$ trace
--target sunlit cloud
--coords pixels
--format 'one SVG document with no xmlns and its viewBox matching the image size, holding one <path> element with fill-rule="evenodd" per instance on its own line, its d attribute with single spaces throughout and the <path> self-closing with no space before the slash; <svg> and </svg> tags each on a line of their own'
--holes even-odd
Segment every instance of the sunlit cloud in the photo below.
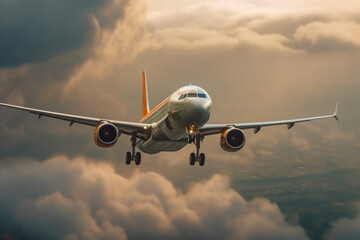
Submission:
<svg viewBox="0 0 360 240">
<path fill-rule="evenodd" d="M 34 238 L 59 239 L 136 239 L 151 238 L 164 239 L 168 238 L 183 239 L 197 239 L 201 238 L 212 239 L 278 239 L 279 237 L 295 239 L 307 239 L 304 230 L 298 226 L 293 226 L 285 222 L 284 217 L 277 205 L 266 199 L 260 198 L 248 201 L 230 187 L 230 178 L 220 175 L 215 175 L 209 179 L 194 184 L 185 192 L 176 189 L 172 183 L 161 175 L 153 172 L 138 172 L 129 178 L 116 174 L 110 164 L 94 164 L 83 158 L 78 158 L 71 160 L 61 156 L 52 158 L 44 162 L 30 162 L 20 165 L 14 165 L 1 168 L 0 181 L 0 190 L 7 193 L 0 196 L 2 212 L 0 228 L 2 232 L 8 232 L 9 225 L 19 226 L 18 230 L 9 233 L 20 238 L 24 235 Z M 19 192 L 19 187 L 25 190 Z"/>
</svg>

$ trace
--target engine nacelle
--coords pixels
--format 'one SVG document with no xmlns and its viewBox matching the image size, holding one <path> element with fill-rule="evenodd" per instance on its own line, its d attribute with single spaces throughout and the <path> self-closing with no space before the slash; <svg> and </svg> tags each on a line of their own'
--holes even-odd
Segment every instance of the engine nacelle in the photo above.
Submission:
<svg viewBox="0 0 360 240">
<path fill-rule="evenodd" d="M 235 128 L 230 128 L 223 132 L 220 139 L 220 144 L 223 150 L 230 152 L 234 152 L 238 151 L 244 146 L 246 138 L 244 133 L 242 130 Z"/>
<path fill-rule="evenodd" d="M 118 128 L 114 125 L 110 123 L 104 123 L 97 126 L 97 127 L 94 132 L 94 141 L 97 146 L 106 148 L 109 147 L 113 146 L 117 141 L 120 134 Z"/>
</svg>

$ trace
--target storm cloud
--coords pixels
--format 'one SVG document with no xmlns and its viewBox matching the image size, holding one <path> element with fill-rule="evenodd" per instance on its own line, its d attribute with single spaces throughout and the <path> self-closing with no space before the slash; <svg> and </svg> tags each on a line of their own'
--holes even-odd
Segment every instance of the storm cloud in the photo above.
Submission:
<svg viewBox="0 0 360 240">
<path fill-rule="evenodd" d="M 97 61 L 99 54 L 103 54 L 103 50 L 108 48 L 108 42 L 114 46 L 114 40 L 121 46 L 132 35 L 121 30 L 135 22 L 132 9 L 138 9 L 137 1 L 115 1 L 88 1 L 73 3 L 62 1 L 45 2 L 37 1 L 23 3 L 23 1 L 12 2 L 4 1 L 0 11 L 5 12 L 15 11 L 19 7 L 24 14 L 1 14 L 1 17 L 10 18 L 8 22 L 4 20 L 0 24 L 6 24 L 11 31 L 17 31 L 17 24 L 29 26 L 22 30 L 32 32 L 34 39 L 21 39 L 26 42 L 26 51 L 34 51 L 48 53 L 47 48 L 53 44 L 51 41 L 61 41 L 61 44 L 54 44 L 58 53 L 49 55 L 44 60 L 31 59 L 27 62 L 18 61 L 13 67 L 4 67 L 0 69 L 0 98 L 5 102 L 65 112 L 90 116 L 102 116 L 107 118 L 120 119 L 124 118 L 126 110 L 120 102 L 93 84 L 89 78 L 85 79 L 86 84 L 75 82 L 83 65 L 87 66 L 92 61 Z M 18 129 L 9 131 L 13 133 L 14 139 L 2 140 L 4 148 L 3 155 L 22 155 L 35 154 L 40 159 L 44 159 L 53 153 L 41 151 L 38 147 L 46 145 L 45 139 L 51 138 L 52 146 L 61 145 L 65 143 L 57 137 L 62 134 L 57 127 L 40 126 L 40 129 L 33 125 L 34 129 L 40 130 L 36 133 L 39 143 L 32 146 L 25 146 L 31 141 L 33 133 L 28 132 L 23 135 L 23 141 L 19 139 L 17 133 L 23 121 L 32 116 L 24 114 L 14 116 L 10 114 L 4 114 L 0 128 L 5 132 L 9 124 Z M 17 45 L 15 41 L 5 41 L 7 38 L 11 38 L 12 34 L 5 29 L 1 29 L 0 33 L 5 44 L 13 44 L 13 48 L 22 50 L 21 44 Z M 45 33 L 49 32 L 52 37 L 46 36 L 46 41 L 42 34 L 33 30 L 39 27 L 38 23 L 46 26 Z M 76 45 L 67 34 L 79 36 L 86 40 Z M 116 54 L 117 60 L 125 59 L 123 49 L 119 47 Z M 77 24 L 88 24 L 88 28 L 81 26 L 79 31 L 71 32 Z M 41 133 L 41 128 L 46 129 L 53 129 L 54 136 L 52 137 L 52 130 Z M 11 47 L 3 45 L 4 51 L 11 51 Z M 61 30 L 56 30 L 57 20 L 61 26 Z M 38 48 L 30 44 L 38 44 L 38 41 L 42 42 Z M 66 41 L 74 45 L 67 49 Z M 76 134 L 84 136 L 83 132 L 75 130 Z M 72 13 L 74 18 L 81 18 L 85 21 L 72 19 Z M 117 35 L 117 39 L 113 40 L 112 35 Z M 113 50 L 104 52 L 114 54 Z M 91 130 L 86 135 L 91 137 Z M 2 53 L 1 57 L 9 58 Z M 54 32 L 59 35 L 52 36 Z M 69 139 L 68 144 L 73 145 Z M 36 55 L 30 54 L 35 59 Z M 28 9 L 23 5 L 29 5 Z M 53 14 L 54 10 L 58 14 Z M 11 61 L 6 61 L 11 65 Z M 99 108 L 103 109 L 99 113 Z M 11 23 L 12 19 L 15 23 Z"/>
<path fill-rule="evenodd" d="M 92 44 L 100 27 L 104 28 L 115 25 L 116 19 L 124 16 L 124 9 L 129 1 L 114 1 L 110 0 L 106 1 L 56 1 L 37 0 L 31 1 L 17 1 L 5 0 L 0 2 L 0 67 L 15 67 L 27 63 L 45 61 L 66 51 L 71 51 L 80 48 L 84 48 Z M 120 5 L 121 7 L 114 7 L 114 5 Z M 116 8 L 116 15 L 113 13 Z"/>
</svg>

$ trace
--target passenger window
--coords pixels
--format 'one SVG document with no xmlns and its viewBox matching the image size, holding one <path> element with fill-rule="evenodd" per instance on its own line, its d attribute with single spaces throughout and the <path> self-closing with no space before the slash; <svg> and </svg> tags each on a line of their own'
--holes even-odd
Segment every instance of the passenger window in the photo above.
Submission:
<svg viewBox="0 0 360 240">
<path fill-rule="evenodd" d="M 198 93 L 198 97 L 201 98 L 206 98 L 206 94 L 202 93 Z"/>
<path fill-rule="evenodd" d="M 188 95 L 187 93 L 188 97 L 197 97 L 197 93 L 188 93 Z"/>
</svg>

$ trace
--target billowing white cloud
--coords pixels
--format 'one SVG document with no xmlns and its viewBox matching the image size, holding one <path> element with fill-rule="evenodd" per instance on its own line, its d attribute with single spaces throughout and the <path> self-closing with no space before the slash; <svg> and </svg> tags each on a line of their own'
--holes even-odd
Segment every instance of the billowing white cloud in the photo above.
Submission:
<svg viewBox="0 0 360 240">
<path fill-rule="evenodd" d="M 20 226 L 19 231 L 9 233 L 29 236 L 33 238 L 52 239 L 147 239 L 151 238 L 162 239 L 280 239 L 307 239 L 304 231 L 301 227 L 291 225 L 285 221 L 283 216 L 277 205 L 266 199 L 260 198 L 248 201 L 230 187 L 230 181 L 228 177 L 221 175 L 215 175 L 208 180 L 192 184 L 186 192 L 176 189 L 172 183 L 161 175 L 153 172 L 138 172 L 129 178 L 116 174 L 109 164 L 99 164 L 89 163 L 87 159 L 79 158 L 72 160 L 59 156 L 50 159 L 44 162 L 29 162 L 25 164 L 2 167 L 0 171 L 0 191 L 4 193 L 0 197 L 2 212 L 1 223 L 6 219 L 13 219 L 9 222 L 13 226 Z M 6 224 L 0 224 L 1 232 L 9 232 Z"/>
</svg>

